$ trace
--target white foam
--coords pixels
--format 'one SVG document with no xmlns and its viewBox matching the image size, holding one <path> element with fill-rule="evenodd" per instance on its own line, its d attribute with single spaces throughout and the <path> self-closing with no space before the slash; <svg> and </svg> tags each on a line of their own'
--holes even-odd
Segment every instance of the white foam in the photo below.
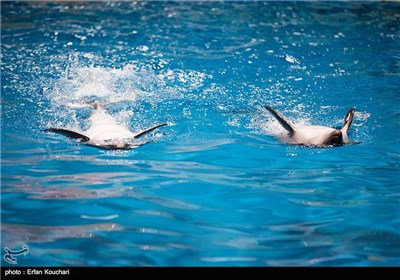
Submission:
<svg viewBox="0 0 400 280">
<path fill-rule="evenodd" d="M 98 66 L 90 66 L 86 67 L 78 66 L 71 66 L 67 67 L 65 77 L 56 82 L 54 89 L 49 95 L 50 99 L 56 104 L 70 104 L 79 103 L 89 97 L 98 101 L 104 100 L 105 99 L 111 102 L 116 99 L 120 101 L 126 100 L 129 101 L 134 101 L 137 97 L 138 93 L 144 93 L 135 89 L 132 81 L 138 80 L 134 65 L 127 65 L 120 69 L 106 68 Z"/>
<path fill-rule="evenodd" d="M 138 97 L 155 96 L 160 99 L 183 97 L 182 92 L 191 92 L 203 86 L 204 82 L 209 76 L 203 73 L 189 70 L 187 71 L 166 69 L 160 70 L 157 74 L 150 66 L 138 67 L 134 64 L 128 64 L 120 68 L 110 68 L 98 66 L 82 66 L 78 58 L 74 58 L 70 65 L 66 66 L 65 76 L 56 81 L 53 90 L 49 91 L 49 97 L 54 104 L 68 104 L 81 103 L 89 98 L 101 102 L 102 100 L 107 102 L 136 101 Z M 82 58 L 92 58 L 91 54 L 81 54 Z"/>
<path fill-rule="evenodd" d="M 371 115 L 370 113 L 366 112 L 362 112 L 356 111 L 354 115 L 354 119 L 356 122 L 353 121 L 353 123 L 352 125 L 356 127 L 360 127 L 368 120 Z"/>
<path fill-rule="evenodd" d="M 97 216 L 81 215 L 82 220 L 83 219 L 87 219 L 98 220 L 109 220 L 118 218 L 120 216 L 117 214 L 112 214 L 114 215 L 101 216 Z"/>
<path fill-rule="evenodd" d="M 367 112 L 360 112 L 356 111 L 354 115 L 354 117 L 356 120 L 365 121 L 371 116 L 371 114 Z"/>
<path fill-rule="evenodd" d="M 285 59 L 287 62 L 295 64 L 299 64 L 300 63 L 298 59 L 297 59 L 293 56 L 286 54 Z"/>
<path fill-rule="evenodd" d="M 107 86 L 100 82 L 96 81 L 91 81 L 84 83 L 80 88 L 79 86 L 78 90 L 73 93 L 73 96 L 80 98 L 88 96 L 92 96 L 103 97 L 109 96 L 112 92 L 111 91 Z"/>
<path fill-rule="evenodd" d="M 153 105 L 171 99 L 189 98 L 187 94 L 197 90 L 203 86 L 205 81 L 209 76 L 204 73 L 190 70 L 170 69 L 162 69 L 154 70 L 152 65 L 142 65 L 138 66 L 133 62 L 120 68 L 116 68 L 88 65 L 88 61 L 96 61 L 100 59 L 89 53 L 85 54 L 81 53 L 68 58 L 69 64 L 66 68 L 64 75 L 43 91 L 54 106 L 50 111 L 54 118 L 50 122 L 42 125 L 49 127 L 64 127 L 72 129 L 89 129 L 87 120 L 93 107 L 87 101 L 95 101 L 104 106 L 116 123 L 130 129 L 135 129 L 152 125 L 157 117 L 157 112 L 149 112 L 148 116 L 142 115 L 135 115 L 135 107 L 137 103 L 144 101 Z"/>
</svg>

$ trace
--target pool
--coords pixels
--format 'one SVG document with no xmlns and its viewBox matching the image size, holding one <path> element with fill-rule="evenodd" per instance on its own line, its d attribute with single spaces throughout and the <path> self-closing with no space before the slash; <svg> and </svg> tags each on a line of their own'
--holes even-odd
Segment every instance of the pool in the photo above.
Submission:
<svg viewBox="0 0 400 280">
<path fill-rule="evenodd" d="M 1 12 L 1 249 L 3 266 L 14 266 L 5 257 L 5 247 L 17 251 L 29 245 L 29 251 L 15 257 L 19 266 L 398 266 L 400 262 L 399 144 L 400 4 L 395 2 L 257 2 L 129 2 L 59 3 L 3 2 Z M 87 128 L 91 109 L 79 105 L 90 100 L 100 101 L 117 122 L 134 131 L 162 122 L 169 124 L 145 136 L 148 144 L 129 151 L 106 151 L 83 145 L 60 135 L 42 132 L 46 127 Z M 272 135 L 281 129 L 263 105 L 272 106 L 295 124 L 317 124 L 339 128 L 348 109 L 354 106 L 356 114 L 348 135 L 350 139 L 362 143 L 332 148 L 311 148 L 282 143 Z"/>
</svg>

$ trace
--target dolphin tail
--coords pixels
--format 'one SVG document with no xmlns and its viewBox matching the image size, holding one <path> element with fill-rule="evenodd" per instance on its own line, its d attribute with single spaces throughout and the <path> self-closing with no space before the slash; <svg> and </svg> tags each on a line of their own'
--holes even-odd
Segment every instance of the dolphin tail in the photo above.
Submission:
<svg viewBox="0 0 400 280">
<path fill-rule="evenodd" d="M 90 140 L 90 138 L 84 135 L 74 131 L 66 129 L 60 128 L 50 128 L 43 131 L 47 132 L 51 132 L 60 134 L 66 136 L 70 138 L 79 140 L 82 142 L 86 142 Z"/>
<path fill-rule="evenodd" d="M 353 120 L 353 119 L 355 112 L 354 108 L 350 108 L 345 117 L 343 125 L 341 129 L 341 131 L 347 133 L 348 130 Z"/>
<path fill-rule="evenodd" d="M 294 133 L 294 128 L 276 111 L 271 107 L 269 106 L 264 106 L 278 121 L 283 127 L 284 128 L 288 131 L 290 136 L 292 136 Z"/>
<path fill-rule="evenodd" d="M 135 134 L 133 138 L 138 138 L 149 132 L 150 132 L 160 127 L 168 125 L 167 123 L 161 123 L 163 124 L 159 124 L 149 128 L 140 132 L 136 134 Z"/>
</svg>

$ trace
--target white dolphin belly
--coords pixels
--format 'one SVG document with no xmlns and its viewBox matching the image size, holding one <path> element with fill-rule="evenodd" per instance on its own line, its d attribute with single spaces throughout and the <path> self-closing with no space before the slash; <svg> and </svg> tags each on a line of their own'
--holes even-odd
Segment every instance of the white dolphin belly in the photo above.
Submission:
<svg viewBox="0 0 400 280">
<path fill-rule="evenodd" d="M 89 128 L 85 133 L 91 140 L 93 142 L 101 142 L 114 139 L 121 139 L 132 138 L 136 135 L 130 131 L 126 128 L 122 126 L 118 125 L 111 124 L 108 124 L 104 125 L 95 125 Z"/>
<path fill-rule="evenodd" d="M 292 138 L 296 143 L 306 145 L 319 145 L 323 143 L 335 130 L 335 129 L 329 127 L 321 126 L 305 126 L 301 127 L 296 127 L 293 135 Z"/>
</svg>

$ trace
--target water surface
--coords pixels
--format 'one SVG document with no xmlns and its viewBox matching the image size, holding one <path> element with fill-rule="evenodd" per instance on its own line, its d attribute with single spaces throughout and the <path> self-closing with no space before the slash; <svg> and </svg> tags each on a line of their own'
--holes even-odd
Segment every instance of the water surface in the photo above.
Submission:
<svg viewBox="0 0 400 280">
<path fill-rule="evenodd" d="M 18 257 L 18 265 L 25 266 L 398 266 L 400 261 L 399 146 L 400 4 L 391 2 L 131 2 L 59 3 L 3 2 L 1 12 L 1 168 L 1 246 L 16 250 L 29 245 L 29 255 Z M 150 143 L 132 151 L 105 151 L 83 145 L 59 135 L 44 133 L 43 129 L 51 127 L 86 128 L 91 109 L 77 106 L 86 100 L 98 100 L 118 122 L 134 131 L 165 121 L 170 124 L 145 137 Z M 272 136 L 282 130 L 264 108 L 266 104 L 274 107 L 295 124 L 317 124 L 340 128 L 348 108 L 355 107 L 356 115 L 349 132 L 349 138 L 362 144 L 322 149 L 285 145 Z M 11 265 L 2 259 L 2 266 Z"/>
</svg>

